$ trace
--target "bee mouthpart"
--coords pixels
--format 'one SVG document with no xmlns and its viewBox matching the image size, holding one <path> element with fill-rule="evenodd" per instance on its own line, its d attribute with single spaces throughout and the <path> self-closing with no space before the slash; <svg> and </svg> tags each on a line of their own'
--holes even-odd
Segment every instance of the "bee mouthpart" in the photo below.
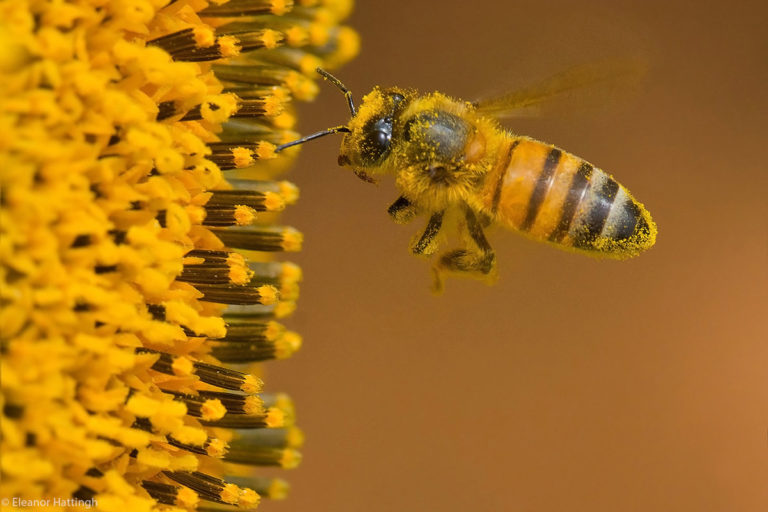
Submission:
<svg viewBox="0 0 768 512">
<path fill-rule="evenodd" d="M 373 178 L 368 174 L 364 171 L 360 169 L 353 169 L 354 174 L 360 179 L 368 183 L 377 184 L 378 182 L 377 180 Z"/>
<path fill-rule="evenodd" d="M 343 155 L 339 155 L 338 160 L 338 165 L 343 167 L 348 165 L 351 163 L 348 157 L 347 156 L 342 154 Z"/>
</svg>

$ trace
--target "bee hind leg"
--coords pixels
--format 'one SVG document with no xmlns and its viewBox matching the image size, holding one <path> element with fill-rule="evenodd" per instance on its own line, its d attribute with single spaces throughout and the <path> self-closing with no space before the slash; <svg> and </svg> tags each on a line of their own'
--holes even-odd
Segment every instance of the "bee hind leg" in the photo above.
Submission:
<svg viewBox="0 0 768 512">
<path fill-rule="evenodd" d="M 443 290 L 443 273 L 450 273 L 463 274 L 481 278 L 491 282 L 495 276 L 495 253 L 485 237 L 481 223 L 471 208 L 466 205 L 464 209 L 468 234 L 470 239 L 475 247 L 473 251 L 469 248 L 454 250 L 443 254 L 433 268 L 434 276 L 433 290 L 438 294 Z"/>
</svg>

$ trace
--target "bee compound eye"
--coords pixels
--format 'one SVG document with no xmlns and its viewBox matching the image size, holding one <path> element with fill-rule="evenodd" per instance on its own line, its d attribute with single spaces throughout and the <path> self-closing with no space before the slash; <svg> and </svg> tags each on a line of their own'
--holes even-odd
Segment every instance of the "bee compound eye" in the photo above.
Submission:
<svg viewBox="0 0 768 512">
<path fill-rule="evenodd" d="M 375 130 L 368 133 L 362 145 L 362 156 L 364 160 L 372 164 L 382 158 L 389 148 L 391 137 L 390 133 L 380 130 Z"/>
<path fill-rule="evenodd" d="M 392 120 L 389 118 L 382 118 L 373 123 L 368 130 L 365 131 L 365 135 L 361 145 L 361 155 L 365 163 L 374 164 L 383 158 L 389 152 L 392 135 Z"/>
<path fill-rule="evenodd" d="M 383 130 L 375 130 L 371 135 L 371 140 L 375 146 L 385 147 L 389 145 L 391 138 L 391 133 L 387 132 Z"/>
</svg>

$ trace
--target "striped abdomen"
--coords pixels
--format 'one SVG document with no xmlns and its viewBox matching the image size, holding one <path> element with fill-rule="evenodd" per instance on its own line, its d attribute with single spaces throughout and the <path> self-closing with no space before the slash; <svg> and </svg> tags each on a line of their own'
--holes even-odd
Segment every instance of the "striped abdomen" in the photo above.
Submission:
<svg viewBox="0 0 768 512">
<path fill-rule="evenodd" d="M 524 137 L 510 137 L 500 151 L 498 164 L 488 176 L 483 193 L 484 205 L 489 215 L 497 222 L 525 233 L 535 239 L 600 255 L 617 258 L 629 258 L 653 246 L 656 235 L 656 227 L 647 210 L 631 196 L 629 192 L 609 175 L 577 157 L 553 146 Z"/>
</svg>

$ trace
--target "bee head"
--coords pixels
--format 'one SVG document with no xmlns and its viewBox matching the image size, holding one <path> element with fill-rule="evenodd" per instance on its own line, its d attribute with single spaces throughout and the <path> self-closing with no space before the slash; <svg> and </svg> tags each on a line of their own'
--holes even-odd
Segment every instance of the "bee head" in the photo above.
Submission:
<svg viewBox="0 0 768 512">
<path fill-rule="evenodd" d="M 340 165 L 363 171 L 377 172 L 392 150 L 393 128 L 397 114 L 404 104 L 407 93 L 399 89 L 381 89 L 377 87 L 365 97 L 355 116 L 351 119 L 348 126 L 349 130 L 342 142 L 339 160 Z"/>
<path fill-rule="evenodd" d="M 377 87 L 363 98 L 363 102 L 359 109 L 355 108 L 351 93 L 336 77 L 318 67 L 317 72 L 334 85 L 343 93 L 347 101 L 351 116 L 348 126 L 336 126 L 279 146 L 275 149 L 276 153 L 290 147 L 304 143 L 317 138 L 336 133 L 345 133 L 338 161 L 341 166 L 351 167 L 357 176 L 366 181 L 373 182 L 368 173 L 381 172 L 382 164 L 390 153 L 393 136 L 393 126 L 397 113 L 406 102 L 405 98 L 410 94 L 397 88 L 383 89 Z"/>
</svg>

